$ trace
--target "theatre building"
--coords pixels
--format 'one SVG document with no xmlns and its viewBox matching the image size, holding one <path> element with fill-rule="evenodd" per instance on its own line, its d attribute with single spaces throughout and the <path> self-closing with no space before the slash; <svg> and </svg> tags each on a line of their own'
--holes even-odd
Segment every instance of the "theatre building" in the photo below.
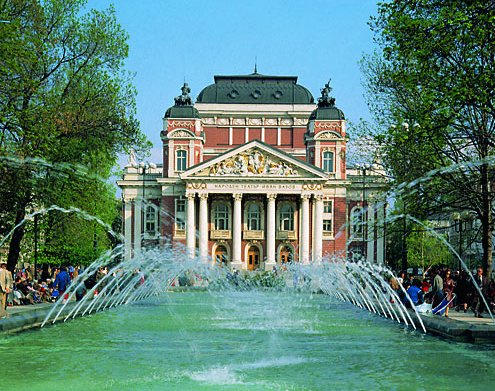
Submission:
<svg viewBox="0 0 495 391">
<path fill-rule="evenodd" d="M 362 255 L 372 262 L 384 262 L 384 229 L 375 222 L 383 220 L 384 207 L 373 197 L 382 184 L 370 172 L 346 167 L 346 124 L 344 113 L 335 106 L 335 99 L 330 96 L 331 89 L 327 83 L 316 103 L 310 91 L 297 83 L 297 77 L 261 75 L 255 72 L 249 75 L 214 77 L 214 83 L 204 88 L 193 103 L 187 83 L 182 88 L 182 94 L 175 98 L 175 104 L 165 112 L 161 134 L 163 145 L 163 162 L 157 165 L 140 163 L 131 154 L 122 179 L 118 182 L 123 194 L 123 225 L 127 258 L 147 246 L 181 245 L 190 254 L 226 264 L 237 269 L 271 269 L 274 265 L 289 262 L 316 262 L 336 256 Z"/>
</svg>

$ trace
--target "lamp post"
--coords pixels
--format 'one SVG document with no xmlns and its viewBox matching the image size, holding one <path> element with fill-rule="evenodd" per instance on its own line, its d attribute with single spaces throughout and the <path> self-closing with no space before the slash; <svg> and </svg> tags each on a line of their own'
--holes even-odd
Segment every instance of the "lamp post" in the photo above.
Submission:
<svg viewBox="0 0 495 391">
<path fill-rule="evenodd" d="M 34 217 L 34 280 L 37 280 L 37 270 L 38 250 L 38 215 L 37 213 Z"/>
<path fill-rule="evenodd" d="M 472 220 L 472 216 L 468 212 L 464 212 L 460 213 L 457 212 L 452 214 L 452 218 L 454 221 L 454 230 L 458 233 L 459 245 L 458 254 L 460 259 L 458 263 L 458 270 L 461 270 L 461 264 L 463 248 L 462 246 L 463 242 L 463 235 L 468 229 L 468 223 Z"/>
<path fill-rule="evenodd" d="M 138 173 L 142 175 L 142 189 L 141 210 L 142 208 L 141 215 L 141 225 L 142 229 L 141 244 L 142 246 L 144 239 L 144 234 L 146 231 L 145 223 L 146 225 L 146 209 L 145 190 L 145 186 L 146 174 L 149 174 L 152 169 L 156 169 L 156 165 L 153 163 L 140 161 L 139 164 L 134 164 L 133 167 L 138 169 Z"/>
<path fill-rule="evenodd" d="M 366 202 L 366 177 L 367 171 L 371 170 L 371 164 L 361 164 L 356 167 L 361 170 L 363 176 L 362 199 L 362 206 L 363 210 L 362 212 L 363 230 L 362 235 L 363 233 L 362 246 L 362 253 L 365 260 L 367 259 L 367 240 L 368 222 L 367 215 L 368 217 Z"/>
<path fill-rule="evenodd" d="M 402 270 L 406 271 L 407 269 L 407 228 L 406 207 L 406 203 L 404 195 L 402 198 L 403 204 L 403 232 L 401 244 L 401 266 Z M 409 132 L 410 126 L 408 122 L 402 122 L 402 130 L 405 132 Z M 404 158 L 403 165 L 404 163 L 404 178 L 407 168 L 406 164 L 407 164 L 405 157 L 407 157 L 404 150 L 402 154 Z M 412 128 L 418 128 L 421 126 L 415 120 Z M 394 128 L 397 126 L 393 125 L 391 126 Z"/>
</svg>

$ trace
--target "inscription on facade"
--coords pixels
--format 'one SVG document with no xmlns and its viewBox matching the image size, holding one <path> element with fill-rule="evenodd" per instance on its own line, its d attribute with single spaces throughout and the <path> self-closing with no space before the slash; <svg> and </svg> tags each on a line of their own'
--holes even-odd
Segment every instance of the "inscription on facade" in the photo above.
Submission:
<svg viewBox="0 0 495 391">
<path fill-rule="evenodd" d="M 258 190 L 262 191 L 269 190 L 297 190 L 301 188 L 301 185 L 291 184 L 245 184 L 239 183 L 221 184 L 210 183 L 206 186 L 210 190 L 251 190 L 249 191 Z"/>
</svg>

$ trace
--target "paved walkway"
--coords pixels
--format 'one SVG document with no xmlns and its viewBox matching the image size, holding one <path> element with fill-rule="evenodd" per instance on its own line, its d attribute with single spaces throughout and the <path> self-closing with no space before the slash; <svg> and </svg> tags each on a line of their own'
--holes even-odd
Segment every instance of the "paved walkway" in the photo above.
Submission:
<svg viewBox="0 0 495 391">
<path fill-rule="evenodd" d="M 449 309 L 449 317 L 456 320 L 471 323 L 469 324 L 484 325 L 495 325 L 494 321 L 491 319 L 490 315 L 486 312 L 482 313 L 483 318 L 479 318 L 475 317 L 473 311 L 468 309 L 465 314 L 462 310 L 458 312 L 453 309 Z"/>
</svg>

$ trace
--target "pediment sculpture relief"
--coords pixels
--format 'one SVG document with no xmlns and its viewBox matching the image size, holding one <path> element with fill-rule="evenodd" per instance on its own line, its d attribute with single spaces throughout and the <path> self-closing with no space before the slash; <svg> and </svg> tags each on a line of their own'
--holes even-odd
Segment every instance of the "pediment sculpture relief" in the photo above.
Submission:
<svg viewBox="0 0 495 391">
<path fill-rule="evenodd" d="M 231 175 L 238 176 L 297 176 L 298 172 L 293 166 L 282 160 L 275 160 L 258 150 L 252 150 L 234 156 L 218 163 L 208 168 L 206 174 L 213 176 Z"/>
</svg>

